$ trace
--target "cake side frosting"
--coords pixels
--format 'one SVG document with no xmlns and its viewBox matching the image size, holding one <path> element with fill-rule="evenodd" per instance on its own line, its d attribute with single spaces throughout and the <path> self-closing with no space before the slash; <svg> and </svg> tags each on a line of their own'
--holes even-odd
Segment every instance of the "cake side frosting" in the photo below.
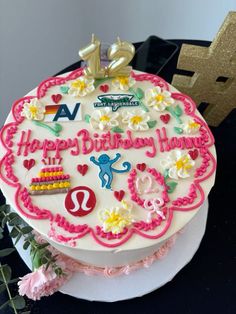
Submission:
<svg viewBox="0 0 236 314">
<path fill-rule="evenodd" d="M 162 79 L 154 75 L 135 72 L 128 78 L 108 79 L 102 82 L 84 77 L 82 68 L 60 77 L 49 78 L 40 84 L 37 89 L 15 103 L 6 123 L 1 132 L 1 142 L 3 149 L 1 164 L 1 187 L 7 199 L 16 210 L 31 225 L 50 240 L 73 250 L 90 250 L 95 252 L 110 250 L 126 251 L 150 247 L 162 242 L 183 227 L 195 214 L 204 201 L 214 182 L 216 163 L 213 137 L 206 123 L 196 109 L 194 102 L 187 96 L 180 93 Z"/>
</svg>

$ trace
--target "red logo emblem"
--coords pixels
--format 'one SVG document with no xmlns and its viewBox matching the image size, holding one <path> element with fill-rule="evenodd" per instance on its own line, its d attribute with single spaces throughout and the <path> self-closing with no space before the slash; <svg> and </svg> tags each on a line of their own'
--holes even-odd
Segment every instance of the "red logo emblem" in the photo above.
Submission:
<svg viewBox="0 0 236 314">
<path fill-rule="evenodd" d="M 65 206 L 68 212 L 73 215 L 82 217 L 90 213 L 94 208 L 96 204 L 96 197 L 94 193 L 91 189 L 86 186 L 79 186 L 70 190 L 67 195 L 65 199 Z"/>
</svg>

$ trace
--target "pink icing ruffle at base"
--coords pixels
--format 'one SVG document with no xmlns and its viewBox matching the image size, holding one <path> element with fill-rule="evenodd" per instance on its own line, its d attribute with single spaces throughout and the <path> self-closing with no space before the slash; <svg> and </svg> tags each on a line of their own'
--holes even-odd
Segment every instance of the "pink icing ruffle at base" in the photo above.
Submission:
<svg viewBox="0 0 236 314">
<path fill-rule="evenodd" d="M 67 256 L 61 253 L 52 246 L 49 245 L 48 248 L 56 258 L 56 263 L 58 267 L 60 267 L 64 275 L 60 276 L 56 275 L 52 267 L 47 268 L 43 265 L 21 278 L 18 283 L 19 289 L 19 294 L 23 296 L 25 295 L 32 300 L 40 300 L 42 297 L 51 295 L 60 289 L 64 284 L 68 282 L 75 273 L 80 272 L 90 276 L 95 275 L 100 275 L 109 278 L 113 278 L 122 275 L 129 275 L 130 273 L 143 267 L 148 268 L 156 261 L 164 258 L 175 243 L 178 234 L 183 232 L 181 230 L 171 237 L 153 254 L 137 262 L 128 265 L 117 267 L 97 267 L 82 263 Z M 36 241 L 41 244 L 46 243 L 45 239 L 39 234 L 34 232 Z"/>
<path fill-rule="evenodd" d="M 46 266 L 42 265 L 33 272 L 21 277 L 18 283 L 19 293 L 22 296 L 26 295 L 29 298 L 33 300 L 40 300 L 42 297 L 51 295 L 57 291 L 66 283 L 67 283 L 76 272 L 80 272 L 90 276 L 95 275 L 99 275 L 111 278 L 123 275 L 129 275 L 130 273 L 143 267 L 148 268 L 157 260 L 164 258 L 175 243 L 177 237 L 180 231 L 167 240 L 155 253 L 139 261 L 126 266 L 114 267 L 98 267 L 85 264 L 66 256 L 58 251 L 53 247 L 49 245 L 48 248 L 56 258 L 56 263 L 58 267 L 60 267 L 64 275 L 60 276 L 56 275 L 52 267 L 46 268 Z M 35 240 L 42 245 L 45 241 L 40 234 L 35 234 Z"/>
<path fill-rule="evenodd" d="M 65 255 L 61 253 L 52 246 L 51 245 L 47 247 L 53 254 L 53 255 L 57 255 L 57 259 L 61 262 L 65 263 L 67 269 L 71 273 L 81 272 L 85 274 L 90 276 L 95 275 L 101 275 L 110 278 L 116 277 L 122 275 L 128 275 L 132 272 L 142 268 L 147 268 L 151 266 L 155 261 L 163 259 L 168 253 L 175 243 L 177 238 L 179 234 L 183 233 L 182 229 L 168 239 L 156 252 L 149 256 L 141 260 L 124 266 L 114 267 L 99 267 L 82 263 Z M 38 234 L 35 235 L 35 240 L 40 243 L 45 243 L 45 240 Z"/>
</svg>

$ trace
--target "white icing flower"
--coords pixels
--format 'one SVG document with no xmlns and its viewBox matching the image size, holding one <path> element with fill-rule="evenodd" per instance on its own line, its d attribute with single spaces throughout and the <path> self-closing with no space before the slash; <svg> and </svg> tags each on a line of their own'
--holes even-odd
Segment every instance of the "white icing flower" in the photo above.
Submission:
<svg viewBox="0 0 236 314">
<path fill-rule="evenodd" d="M 190 134 L 195 134 L 199 131 L 200 127 L 200 126 L 201 125 L 193 120 L 189 120 L 188 122 L 181 125 L 181 127 L 184 131 L 185 133 Z"/>
<path fill-rule="evenodd" d="M 126 202 L 121 202 L 122 206 L 123 207 L 117 207 L 119 206 L 114 207 L 114 208 L 101 210 L 98 214 L 100 220 L 103 224 L 103 228 L 102 226 L 104 232 L 112 232 L 113 234 L 117 234 L 121 233 L 124 229 L 126 227 L 132 224 L 133 220 L 133 218 L 131 214 L 131 206 Z"/>
<path fill-rule="evenodd" d="M 171 94 L 169 91 L 163 90 L 158 86 L 157 86 L 152 89 L 148 89 L 145 93 L 145 98 L 147 105 L 154 108 L 155 110 L 160 111 L 164 111 L 166 108 L 167 107 L 173 104 L 174 104 L 174 100 L 171 96 Z"/>
<path fill-rule="evenodd" d="M 90 119 L 90 125 L 91 125 L 93 129 L 98 129 L 102 130 L 106 129 L 110 129 L 114 127 L 119 125 L 119 122 L 115 119 L 117 119 L 119 115 L 120 114 L 116 112 L 112 112 L 111 108 L 108 107 L 103 109 L 97 110 L 97 109 L 93 111 L 93 112 Z"/>
<path fill-rule="evenodd" d="M 45 109 L 45 105 L 40 102 L 37 98 L 33 98 L 30 102 L 24 103 L 22 113 L 21 111 L 21 116 L 25 117 L 30 120 L 43 120 L 44 118 Z"/>
<path fill-rule="evenodd" d="M 123 111 L 122 114 L 123 119 L 122 120 L 123 123 L 128 124 L 128 128 L 135 131 L 145 131 L 149 129 L 149 127 L 147 123 L 150 119 L 150 115 L 149 117 L 146 112 L 140 109 L 135 109 L 131 111 Z"/>
<path fill-rule="evenodd" d="M 177 150 L 173 151 L 168 155 L 166 159 L 161 161 L 161 164 L 164 169 L 168 169 L 168 173 L 169 177 L 175 179 L 182 178 L 186 178 L 190 176 L 189 171 L 195 164 L 195 162 L 191 159 L 190 155 L 180 150 Z"/>
<path fill-rule="evenodd" d="M 135 79 L 130 76 L 129 77 L 121 76 L 119 77 L 117 77 L 112 80 L 112 84 L 114 87 L 123 91 L 128 91 L 130 87 L 132 87 L 135 83 L 136 82 Z"/>
<path fill-rule="evenodd" d="M 82 76 L 70 83 L 70 87 L 68 91 L 69 94 L 75 97 L 79 97 L 78 96 L 82 97 L 87 95 L 95 90 L 94 84 L 94 80 L 93 78 L 89 78 L 85 76 Z"/>
</svg>

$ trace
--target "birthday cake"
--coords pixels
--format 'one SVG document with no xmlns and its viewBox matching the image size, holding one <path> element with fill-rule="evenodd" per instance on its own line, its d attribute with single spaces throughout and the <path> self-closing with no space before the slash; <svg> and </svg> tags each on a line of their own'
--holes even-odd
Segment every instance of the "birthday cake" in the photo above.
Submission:
<svg viewBox="0 0 236 314">
<path fill-rule="evenodd" d="M 185 226 L 196 214 L 206 199 L 215 179 L 216 159 L 213 135 L 191 99 L 177 90 L 158 76 L 136 71 L 111 71 L 112 75 L 107 74 L 91 75 L 88 68 L 80 68 L 72 72 L 45 80 L 35 89 L 14 103 L 11 111 L 1 132 L 1 188 L 9 204 L 23 219 L 56 248 L 64 254 L 89 265 L 115 267 L 137 262 L 154 253 L 169 239 Z"/>
</svg>

